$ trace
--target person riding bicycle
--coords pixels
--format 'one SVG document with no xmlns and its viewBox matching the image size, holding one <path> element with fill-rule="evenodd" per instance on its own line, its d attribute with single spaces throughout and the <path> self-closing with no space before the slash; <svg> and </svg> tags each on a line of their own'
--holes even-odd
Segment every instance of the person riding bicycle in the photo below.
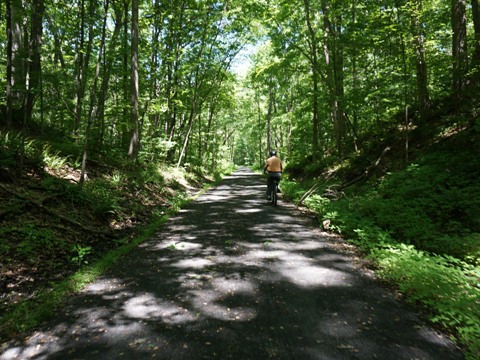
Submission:
<svg viewBox="0 0 480 360">
<path fill-rule="evenodd" d="M 266 164 L 263 171 L 266 175 L 268 172 L 267 189 L 267 199 L 270 200 L 270 196 L 272 189 L 274 186 L 274 180 L 277 179 L 280 181 L 283 169 L 282 163 L 280 159 L 278 158 L 275 150 L 270 150 L 270 157 L 266 160 Z"/>
</svg>

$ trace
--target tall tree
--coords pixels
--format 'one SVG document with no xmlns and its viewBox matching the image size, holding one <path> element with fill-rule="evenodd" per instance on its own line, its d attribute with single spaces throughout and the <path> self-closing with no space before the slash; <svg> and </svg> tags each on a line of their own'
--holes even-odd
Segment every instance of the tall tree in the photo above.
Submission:
<svg viewBox="0 0 480 360">
<path fill-rule="evenodd" d="M 131 114 L 130 123 L 131 129 L 130 144 L 128 154 L 131 160 L 136 160 L 140 145 L 139 122 L 139 115 L 138 111 L 139 107 L 139 65 L 138 52 L 139 32 L 138 15 L 139 11 L 138 4 L 138 0 L 132 0 L 132 18 L 131 25 L 132 23 L 131 36 L 131 110 Z"/>
<path fill-rule="evenodd" d="M 24 27 L 26 16 L 22 0 L 7 0 L 7 31 L 8 35 L 7 60 L 7 83 L 8 85 L 6 118 L 8 126 L 20 125 L 23 118 L 19 115 L 23 115 L 24 103 L 26 74 L 25 69 L 25 60 L 27 57 L 27 52 L 25 43 L 29 40 L 27 37 L 28 33 Z"/>
<path fill-rule="evenodd" d="M 6 74 L 6 124 L 9 129 L 12 125 L 13 99 L 12 87 L 14 83 L 13 76 L 13 39 L 12 4 L 12 0 L 6 0 L 6 21 L 7 43 L 7 51 Z"/>
<path fill-rule="evenodd" d="M 471 0 L 472 16 L 473 25 L 474 31 L 474 50 L 472 56 L 471 66 L 472 68 L 473 78 L 476 85 L 480 79 L 480 15 L 479 0 Z"/>
<path fill-rule="evenodd" d="M 414 0 L 412 8 L 412 15 L 413 41 L 415 52 L 416 75 L 417 83 L 417 96 L 420 118 L 423 122 L 428 117 L 430 109 L 430 98 L 428 88 L 428 76 L 427 65 L 425 57 L 425 50 L 424 41 L 425 35 L 423 30 L 422 9 L 422 0 Z"/>
<path fill-rule="evenodd" d="M 309 36 L 308 47 L 309 45 L 309 58 L 311 65 L 312 89 L 312 122 L 313 126 L 312 143 L 312 152 L 314 159 L 321 159 L 323 155 L 320 149 L 319 131 L 319 89 L 320 71 L 317 46 L 318 48 L 317 32 L 312 25 L 310 0 L 304 0 L 305 19 Z M 325 53 L 327 63 L 330 61 L 327 53 Z"/>
<path fill-rule="evenodd" d="M 73 133 L 76 135 L 82 122 L 82 117 L 85 93 L 89 75 L 89 71 L 90 59 L 92 55 L 95 32 L 94 20 L 96 11 L 97 10 L 95 6 L 96 2 L 95 0 L 90 0 L 89 5 L 88 16 L 85 12 L 85 0 L 81 0 L 80 5 L 80 12 L 79 37 L 76 52 L 77 62 L 76 73 L 76 104 L 74 124 Z M 88 29 L 88 38 L 85 46 L 85 30 Z"/>
<path fill-rule="evenodd" d="M 466 0 L 452 0 L 451 14 L 452 34 L 453 32 L 452 42 L 453 79 L 452 86 L 454 99 L 457 104 L 462 100 L 466 82 L 467 67 L 468 59 L 467 49 L 466 4 Z"/>
<path fill-rule="evenodd" d="M 31 29 L 30 33 L 29 58 L 27 69 L 27 79 L 25 109 L 25 118 L 28 125 L 32 116 L 33 108 L 35 100 L 38 96 L 41 96 L 41 52 L 43 33 L 43 17 L 45 9 L 44 0 L 38 0 L 33 3 L 31 17 Z"/>
</svg>

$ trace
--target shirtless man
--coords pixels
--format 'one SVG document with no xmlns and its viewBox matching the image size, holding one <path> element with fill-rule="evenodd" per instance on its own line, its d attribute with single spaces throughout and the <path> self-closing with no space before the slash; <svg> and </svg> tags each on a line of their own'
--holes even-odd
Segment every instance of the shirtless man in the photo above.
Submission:
<svg viewBox="0 0 480 360">
<path fill-rule="evenodd" d="M 274 185 L 274 179 L 278 179 L 280 181 L 282 173 L 283 168 L 281 160 L 277 156 L 275 150 L 270 150 L 270 157 L 266 160 L 266 164 L 263 171 L 266 175 L 268 172 L 267 191 L 267 199 L 270 200 L 271 189 Z"/>
</svg>

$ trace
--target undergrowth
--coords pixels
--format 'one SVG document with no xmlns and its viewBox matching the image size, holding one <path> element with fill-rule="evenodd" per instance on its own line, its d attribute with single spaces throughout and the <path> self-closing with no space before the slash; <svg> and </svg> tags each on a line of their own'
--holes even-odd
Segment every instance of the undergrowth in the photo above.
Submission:
<svg viewBox="0 0 480 360">
<path fill-rule="evenodd" d="M 405 169 L 387 174 L 383 177 L 351 188 L 339 199 L 334 201 L 324 195 L 332 183 L 325 181 L 316 193 L 305 199 L 304 204 L 317 214 L 320 221 L 356 245 L 375 264 L 378 276 L 396 285 L 409 301 L 420 305 L 429 311 L 431 320 L 453 334 L 454 338 L 467 348 L 467 359 L 477 359 L 480 352 L 480 264 L 480 166 L 480 143 L 462 138 L 457 141 L 446 142 L 431 148 L 428 154 L 419 157 Z M 302 184 L 282 180 L 283 195 L 298 201 L 306 191 Z"/>
<path fill-rule="evenodd" d="M 52 315 L 70 293 L 77 291 L 100 274 L 122 255 L 127 253 L 156 230 L 169 215 L 177 211 L 188 202 L 193 194 L 213 182 L 203 169 L 193 170 L 150 161 L 132 164 L 112 154 L 98 154 L 88 162 L 88 178 L 82 187 L 78 182 L 80 172 L 77 148 L 64 146 L 60 143 L 45 143 L 38 139 L 23 139 L 19 134 L 0 132 L 0 256 L 2 264 L 0 275 L 2 295 L 0 306 L 0 337 L 2 341 L 33 328 Z M 221 167 L 213 177 L 220 178 L 233 168 Z M 20 151 L 23 155 L 21 177 L 18 173 Z M 33 280 L 28 282 L 22 281 L 25 277 Z"/>
</svg>

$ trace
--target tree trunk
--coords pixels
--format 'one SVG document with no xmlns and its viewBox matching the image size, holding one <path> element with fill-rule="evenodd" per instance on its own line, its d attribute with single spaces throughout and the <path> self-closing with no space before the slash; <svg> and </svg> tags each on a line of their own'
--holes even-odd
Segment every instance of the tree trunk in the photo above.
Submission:
<svg viewBox="0 0 480 360">
<path fill-rule="evenodd" d="M 268 105 L 267 116 L 267 129 L 266 133 L 267 137 L 267 149 L 269 155 L 272 149 L 272 145 L 271 126 L 272 110 L 273 104 L 272 87 L 270 84 L 269 89 Z"/>
<path fill-rule="evenodd" d="M 206 154 L 206 161 L 210 160 L 208 159 L 209 155 L 212 155 L 213 151 L 211 149 L 209 153 L 208 147 L 212 148 L 213 146 L 212 142 L 211 141 L 212 128 L 214 128 L 215 123 L 214 125 L 213 119 L 216 107 L 217 97 L 215 96 L 212 100 L 209 107 L 208 113 L 208 117 L 206 131 L 205 139 L 204 144 L 203 153 Z"/>
<path fill-rule="evenodd" d="M 6 80 L 6 122 L 7 128 L 12 128 L 13 98 L 13 93 L 12 89 L 13 85 L 13 63 L 12 65 L 13 57 L 13 46 L 12 15 L 12 11 L 11 0 L 6 0 L 6 21 L 7 43 Z"/>
<path fill-rule="evenodd" d="M 183 146 L 179 155 L 179 158 L 177 164 L 177 170 L 180 166 L 186 151 L 187 145 L 189 141 L 191 132 L 193 127 L 194 113 L 194 108 L 193 106 L 190 112 L 188 124 L 188 128 L 184 141 Z"/>
<path fill-rule="evenodd" d="M 76 103 L 75 116 L 73 128 L 73 133 L 76 134 L 80 126 L 81 116 L 81 111 L 83 103 L 83 96 L 82 91 L 84 72 L 84 53 L 85 35 L 84 31 L 85 27 L 85 0 L 81 0 L 80 5 L 80 23 L 79 32 L 80 30 L 79 38 L 80 36 L 79 42 L 76 47 L 76 62 L 77 66 L 76 83 Z"/>
<path fill-rule="evenodd" d="M 40 95 L 41 69 L 41 56 L 40 58 L 43 32 L 43 17 L 45 9 L 44 2 L 43 0 L 38 0 L 34 2 L 34 6 L 32 10 L 31 21 L 31 35 L 30 37 L 31 41 L 29 49 L 30 59 L 28 70 L 29 77 L 26 98 L 25 117 L 27 125 L 29 124 L 32 116 L 33 108 L 36 97 Z"/>
<path fill-rule="evenodd" d="M 313 130 L 312 139 L 312 154 L 314 159 L 321 159 L 324 155 L 320 152 L 319 127 L 319 71 L 318 58 L 317 41 L 314 28 L 311 23 L 310 14 L 310 5 L 309 0 L 304 0 L 304 5 L 307 25 L 310 37 L 310 53 L 312 72 L 312 84 L 313 90 L 312 113 L 313 111 L 312 120 Z"/>
<path fill-rule="evenodd" d="M 412 16 L 413 40 L 415 51 L 416 77 L 417 87 L 417 100 L 421 122 L 424 122 L 428 118 L 430 109 L 430 101 L 428 87 L 428 77 L 427 66 L 425 56 L 424 40 L 425 36 L 423 32 L 421 18 L 422 8 L 422 4 L 421 0 L 417 0 L 413 6 Z"/>
<path fill-rule="evenodd" d="M 105 111 L 105 104 L 109 86 L 111 70 L 112 69 L 113 59 L 115 55 L 115 46 L 118 38 L 120 34 L 121 29 L 123 25 L 121 9 L 114 2 L 113 4 L 115 16 L 115 26 L 113 34 L 110 40 L 108 51 L 105 54 L 103 77 L 101 87 L 99 94 L 98 104 L 97 109 L 97 117 L 100 123 L 100 133 L 98 141 L 99 146 L 103 144 L 105 123 L 104 115 Z M 102 47 L 105 49 L 105 46 Z"/>
<path fill-rule="evenodd" d="M 335 49 L 334 67 L 335 85 L 335 98 L 334 103 L 335 121 L 334 125 L 336 137 L 337 150 L 339 159 L 344 159 L 345 155 L 346 125 L 344 106 L 344 59 L 342 39 L 340 39 L 342 28 L 342 19 L 340 15 L 336 17 L 334 33 L 332 34 L 335 42 L 334 50 Z"/>
<path fill-rule="evenodd" d="M 129 0 L 124 0 L 124 6 L 123 49 L 123 57 L 122 61 L 123 71 L 123 77 L 122 81 L 123 89 L 123 102 L 122 106 L 123 110 L 121 122 L 120 127 L 121 129 L 122 145 L 127 146 L 130 140 L 129 125 L 128 127 L 130 114 L 127 104 L 129 104 L 129 100 L 130 86 L 128 73 L 129 67 L 128 45 L 129 33 L 128 29 L 129 17 Z"/>
<path fill-rule="evenodd" d="M 131 160 L 136 160 L 138 153 L 140 144 L 139 135 L 138 117 L 139 97 L 139 80 L 138 65 L 139 67 L 138 54 L 139 29 L 138 22 L 138 0 L 132 0 L 132 20 L 131 53 L 131 116 L 130 120 L 131 130 L 130 144 L 129 148 L 128 155 Z"/>
<path fill-rule="evenodd" d="M 357 43 L 355 40 L 351 42 L 353 47 L 352 62 L 352 77 L 353 85 L 352 83 L 353 88 L 352 90 L 353 94 L 357 94 L 357 86 L 359 77 L 358 73 L 357 64 Z M 359 145 L 357 141 L 358 138 L 357 133 L 358 135 L 359 126 L 357 106 L 355 106 L 353 110 L 353 120 L 351 124 L 353 133 L 356 135 L 353 138 L 353 143 L 355 152 L 359 151 Z M 356 1 L 354 0 L 352 2 L 352 22 L 356 28 L 357 23 L 356 18 Z"/>
<path fill-rule="evenodd" d="M 472 78 L 476 85 L 480 79 L 480 17 L 479 0 L 471 0 L 472 13 L 472 17 L 474 28 L 475 35 L 474 40 L 474 50 L 472 55 L 471 68 L 473 73 Z"/>
<path fill-rule="evenodd" d="M 466 14 L 466 5 L 465 0 L 452 0 L 452 28 L 453 34 L 452 41 L 453 75 L 452 90 L 455 103 L 459 105 L 462 99 L 465 86 L 465 78 L 467 70 L 467 47 Z"/>
<path fill-rule="evenodd" d="M 81 170 L 80 182 L 80 186 L 83 186 L 85 180 L 87 160 L 88 154 L 90 149 L 91 135 L 91 130 L 95 120 L 96 116 L 96 110 L 95 106 L 98 80 L 100 74 L 100 70 L 102 55 L 104 51 L 105 46 L 106 30 L 107 22 L 108 4 L 108 0 L 106 0 L 105 4 L 104 19 L 102 30 L 102 36 L 98 56 L 93 84 L 90 96 L 90 105 L 86 128 L 85 133 L 84 145 Z"/>
<path fill-rule="evenodd" d="M 8 46 L 10 65 L 10 82 L 9 86 L 10 94 L 7 100 L 7 123 L 9 126 L 22 125 L 22 116 L 24 108 L 24 102 L 26 74 L 24 62 L 23 58 L 27 58 L 27 52 L 25 44 L 27 35 L 23 28 L 25 11 L 21 0 L 9 0 L 7 4 L 8 12 L 11 14 L 8 18 L 11 26 L 7 26 L 7 33 L 9 33 L 9 46 Z"/>
<path fill-rule="evenodd" d="M 169 30 L 167 36 L 167 42 L 169 50 L 167 57 L 166 65 L 168 69 L 167 74 L 167 81 L 165 94 L 167 101 L 167 111 L 165 117 L 165 127 L 169 142 L 174 142 L 176 135 L 177 119 L 180 116 L 177 103 L 177 98 L 179 90 L 179 80 L 180 55 L 183 45 L 182 32 L 180 31 L 183 20 L 186 7 L 186 4 L 183 0 L 181 4 L 178 8 L 179 13 L 177 15 L 175 19 L 178 19 L 176 23 L 171 19 Z M 173 145 L 167 153 L 167 159 L 171 162 L 173 162 L 176 149 Z"/>
<path fill-rule="evenodd" d="M 337 100 L 336 77 L 335 71 L 336 69 L 334 48 L 331 44 L 335 37 L 335 31 L 332 25 L 329 17 L 330 15 L 330 11 L 327 2 L 324 0 L 322 2 L 323 24 L 325 35 L 323 44 L 326 70 L 326 86 L 329 97 L 329 103 L 330 115 L 336 136 L 336 142 L 338 142 L 339 137 L 338 136 L 340 129 L 339 125 L 342 120 L 337 118 L 340 115 L 339 110 L 339 105 Z"/>
<path fill-rule="evenodd" d="M 94 37 L 94 27 L 92 23 L 95 13 L 95 0 L 90 0 L 89 7 L 89 20 L 87 26 L 86 24 L 85 17 L 84 0 L 81 0 L 81 22 L 79 32 L 80 30 L 80 42 L 76 52 L 78 57 L 77 62 L 77 78 L 76 82 L 77 90 L 77 98 L 73 133 L 78 134 L 82 119 L 83 103 L 85 95 L 86 86 L 88 79 L 88 72 Z M 88 41 L 85 50 L 85 27 L 88 27 Z M 86 55 L 83 55 L 84 51 Z"/>
</svg>

